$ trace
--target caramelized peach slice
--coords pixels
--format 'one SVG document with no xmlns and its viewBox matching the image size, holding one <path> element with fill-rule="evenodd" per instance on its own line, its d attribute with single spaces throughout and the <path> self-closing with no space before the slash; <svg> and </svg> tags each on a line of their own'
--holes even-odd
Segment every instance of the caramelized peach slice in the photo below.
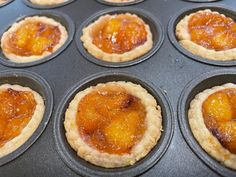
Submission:
<svg viewBox="0 0 236 177">
<path fill-rule="evenodd" d="M 126 14 L 118 14 L 120 15 L 115 15 L 115 16 L 108 19 L 107 22 L 101 23 L 99 27 L 98 26 L 96 30 L 94 30 L 92 35 L 93 37 L 93 44 L 95 45 L 103 51 L 107 53 L 112 53 L 121 54 L 129 51 L 142 44 L 146 42 L 147 38 L 147 33 L 145 28 L 145 24 L 140 18 Z"/>
<path fill-rule="evenodd" d="M 104 133 L 109 144 L 111 144 L 116 148 L 127 149 L 133 146 L 135 141 L 134 141 L 136 137 L 136 133 L 139 121 L 139 117 L 136 112 L 133 112 L 129 113 L 124 117 L 119 118 L 111 122 L 108 126 L 104 128 Z"/>
<path fill-rule="evenodd" d="M 6 45 L 8 51 L 17 55 L 22 56 L 42 55 L 45 52 L 52 52 L 53 48 L 54 47 L 58 44 L 61 36 L 61 33 L 58 27 L 52 25 L 37 21 L 29 21 L 24 24 L 24 25 L 20 26 L 17 30 L 10 35 L 8 36 Z"/>
<path fill-rule="evenodd" d="M 231 152 L 235 154 L 236 154 L 236 89 L 225 89 L 220 91 L 219 91 L 211 95 L 204 101 L 202 109 L 203 111 L 203 116 L 206 126 L 219 141 L 222 145 L 223 146 Z"/>
<path fill-rule="evenodd" d="M 36 103 L 32 93 L 28 92 L 18 91 L 16 91 L 12 89 L 8 89 L 8 90 L 0 92 L 0 147 L 4 145 L 4 144 L 20 134 L 23 129 L 28 123 L 31 119 L 35 109 L 36 105 Z"/>
<path fill-rule="evenodd" d="M 227 94 L 220 92 L 214 94 L 209 96 L 207 100 L 205 101 L 203 105 L 203 109 L 205 114 L 210 117 L 214 117 L 215 118 L 217 122 L 221 122 L 231 120 L 232 118 L 233 113 L 232 110 L 229 98 L 228 98 Z"/>
<path fill-rule="evenodd" d="M 145 120 L 146 112 L 144 107 L 139 99 L 127 93 L 122 87 L 114 86 L 107 86 L 98 89 L 94 91 L 83 97 L 78 106 L 77 121 L 78 130 L 82 137 L 84 141 L 88 143 L 91 146 L 103 152 L 111 153 L 116 154 L 129 153 L 133 146 L 139 141 L 143 134 L 146 128 L 145 124 Z"/>
<path fill-rule="evenodd" d="M 235 154 L 236 154 L 236 121 L 232 121 L 224 123 L 223 123 L 219 125 L 218 131 L 219 131 L 218 137 L 223 146 L 225 147 L 231 152 Z"/>
<path fill-rule="evenodd" d="M 188 26 L 191 38 L 192 41 L 208 49 L 213 49 L 217 51 L 220 51 L 235 48 L 236 46 L 236 29 L 235 22 L 230 18 L 225 17 L 219 14 L 217 14 L 209 12 L 199 12 L 191 16 Z"/>
</svg>

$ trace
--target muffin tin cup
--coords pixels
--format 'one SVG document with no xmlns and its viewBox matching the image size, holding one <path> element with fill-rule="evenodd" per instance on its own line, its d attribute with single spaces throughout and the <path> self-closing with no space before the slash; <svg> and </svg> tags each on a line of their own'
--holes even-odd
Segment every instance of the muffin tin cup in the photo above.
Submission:
<svg viewBox="0 0 236 177">
<path fill-rule="evenodd" d="M 75 31 L 75 27 L 74 23 L 71 18 L 67 15 L 60 12 L 52 11 L 39 11 L 37 12 L 29 13 L 22 16 L 11 23 L 0 33 L 1 38 L 2 37 L 3 33 L 7 31 L 15 22 L 18 22 L 22 20 L 27 17 L 38 16 L 45 16 L 49 18 L 51 18 L 61 23 L 66 29 L 68 34 L 68 38 L 64 44 L 56 51 L 48 56 L 45 57 L 41 59 L 36 60 L 36 61 L 21 63 L 17 63 L 10 60 L 4 55 L 2 50 L 0 47 L 0 63 L 3 65 L 10 67 L 20 68 L 24 67 L 28 67 L 40 64 L 48 61 L 56 57 L 67 48 L 73 39 L 73 38 Z"/>
<path fill-rule="evenodd" d="M 142 9 L 125 7 L 122 7 L 118 8 L 112 8 L 101 11 L 97 13 L 96 13 L 90 17 L 84 22 L 82 24 L 78 29 L 76 33 L 76 41 L 77 47 L 81 54 L 89 61 L 101 66 L 118 68 L 119 67 L 125 67 L 137 64 L 144 61 L 148 59 L 157 52 L 157 51 L 161 46 L 163 42 L 164 38 L 164 32 L 163 34 L 164 29 L 162 25 L 158 19 L 150 13 Z M 143 19 L 143 21 L 149 25 L 153 36 L 153 45 L 152 49 L 142 56 L 130 61 L 120 62 L 111 62 L 98 59 L 90 54 L 91 53 L 88 53 L 87 49 L 84 48 L 83 43 L 80 39 L 83 34 L 83 28 L 87 27 L 87 26 L 95 21 L 101 16 L 107 14 L 113 14 L 128 13 L 135 14 L 138 16 Z"/>
<path fill-rule="evenodd" d="M 17 84 L 25 87 L 29 87 L 33 90 L 39 93 L 42 97 L 44 101 L 45 106 L 45 110 L 43 118 L 38 127 L 27 141 L 13 152 L 1 158 L 0 159 L 0 166 L 1 166 L 13 160 L 19 156 L 29 148 L 39 137 L 42 134 L 48 123 L 52 112 L 53 106 L 53 95 L 50 87 L 46 80 L 45 80 L 40 76 L 32 72 L 27 71 L 23 70 L 7 70 L 5 71 L 1 71 L 0 74 L 0 85 L 7 83 L 12 85 Z"/>
<path fill-rule="evenodd" d="M 217 12 L 227 15 L 225 16 L 232 18 L 236 23 L 236 14 L 235 10 L 229 7 L 221 5 L 214 6 L 212 5 L 206 5 L 202 6 L 192 6 L 184 9 L 180 11 L 171 18 L 168 25 L 168 33 L 169 39 L 175 48 L 180 52 L 186 56 L 196 61 L 207 64 L 211 65 L 222 66 L 235 66 L 236 64 L 236 60 L 226 61 L 218 61 L 205 58 L 201 57 L 202 56 L 195 55 L 180 45 L 176 36 L 175 33 L 176 26 L 180 20 L 184 18 L 185 16 L 195 12 L 200 11 L 198 10 L 210 9 L 213 11 L 219 11 Z"/>
<path fill-rule="evenodd" d="M 76 0 L 69 0 L 63 3 L 51 5 L 42 5 L 34 4 L 31 2 L 29 1 L 31 0 L 22 0 L 26 5 L 32 8 L 39 9 L 50 9 L 62 7 L 71 3 L 75 1 Z"/>
<path fill-rule="evenodd" d="M 102 0 L 95 0 L 98 1 L 100 3 L 111 6 L 125 6 L 137 4 L 142 2 L 146 0 L 136 0 L 132 2 L 117 3 L 113 2 L 109 2 Z"/>
<path fill-rule="evenodd" d="M 183 90 L 178 103 L 178 118 L 181 131 L 181 132 L 185 139 L 187 143 L 194 153 L 209 167 L 220 175 L 229 177 L 236 176 L 236 171 L 226 167 L 222 164 L 209 155 L 207 153 L 196 140 L 191 130 L 188 119 L 188 111 L 190 106 L 190 102 L 194 99 L 197 94 L 205 90 L 213 87 L 218 85 L 222 85 L 229 82 L 234 82 L 236 77 L 236 70 L 230 69 L 224 69 L 222 70 L 217 70 L 206 73 L 188 83 L 186 87 Z"/>
<path fill-rule="evenodd" d="M 54 138 L 56 146 L 57 151 L 62 159 L 68 167 L 78 174 L 85 176 L 135 176 L 144 172 L 150 168 L 154 165 L 160 160 L 167 150 L 173 135 L 174 128 L 173 121 L 173 114 L 171 106 L 169 100 L 165 94 L 158 88 L 147 83 L 139 79 L 135 76 L 131 75 L 127 73 L 121 72 L 110 71 L 93 75 L 81 81 L 69 90 L 60 103 L 57 110 L 54 122 Z M 139 84 L 147 90 L 156 99 L 162 110 L 163 123 L 163 129 L 161 137 L 154 148 L 142 159 L 141 159 L 133 165 L 126 167 L 110 169 L 99 167 L 88 162 L 79 157 L 73 149 L 69 145 L 65 136 L 64 122 L 64 118 L 67 107 L 68 108 L 69 104 L 77 93 L 91 86 L 94 86 L 100 83 L 110 82 L 108 81 L 130 81 L 134 83 Z"/>
</svg>

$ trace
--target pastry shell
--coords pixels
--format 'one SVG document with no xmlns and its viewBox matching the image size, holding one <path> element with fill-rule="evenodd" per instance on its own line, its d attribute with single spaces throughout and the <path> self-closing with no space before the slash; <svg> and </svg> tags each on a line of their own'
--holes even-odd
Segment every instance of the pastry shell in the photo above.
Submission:
<svg viewBox="0 0 236 177">
<path fill-rule="evenodd" d="M 202 57 L 205 58 L 218 61 L 227 61 L 236 59 L 236 48 L 226 50 L 222 51 L 217 51 L 213 49 L 208 49 L 191 41 L 191 38 L 188 29 L 188 23 L 190 19 L 194 14 L 199 13 L 207 12 L 208 13 L 219 14 L 223 17 L 227 17 L 225 15 L 215 11 L 211 11 L 210 9 L 206 9 L 204 10 L 200 10 L 196 12 L 190 14 L 184 17 L 176 26 L 176 31 L 175 31 L 177 38 L 179 41 L 179 42 L 185 49 L 194 54 Z"/>
<path fill-rule="evenodd" d="M 67 0 L 29 0 L 31 3 L 39 5 L 52 5 L 59 4 L 69 1 Z"/>
<path fill-rule="evenodd" d="M 24 128 L 20 134 L 12 139 L 6 143 L 1 147 L 0 148 L 0 158 L 9 154 L 14 151 L 26 142 L 31 136 L 35 131 L 39 125 L 43 117 L 45 111 L 45 107 L 43 99 L 39 94 L 28 87 L 23 87 L 19 85 L 14 85 L 4 84 L 0 86 L 0 92 L 3 91 L 4 91 L 10 88 L 17 91 L 27 91 L 32 93 L 36 102 L 36 105 L 35 110 L 29 122 Z"/>
<path fill-rule="evenodd" d="M 99 84 L 96 86 L 92 86 L 76 94 L 74 98 L 71 102 L 65 114 L 65 119 L 64 124 L 66 132 L 66 136 L 67 140 L 72 148 L 77 152 L 77 155 L 93 164 L 107 168 L 123 167 L 134 164 L 134 163 L 142 158 L 147 155 L 156 144 L 160 137 L 161 136 L 162 124 L 161 108 L 157 104 L 156 100 L 143 88 L 139 85 L 130 82 L 118 81 L 116 82 L 110 82 L 103 84 Z M 101 152 L 93 148 L 88 145 L 82 140 L 80 136 L 77 128 L 76 121 L 77 108 L 78 104 L 83 97 L 98 88 L 104 87 L 105 85 L 120 86 L 124 88 L 128 93 L 140 98 L 142 103 L 146 109 L 146 117 L 145 122 L 147 127 L 142 139 L 132 148 L 130 153 L 121 155 L 114 154 L 110 154 L 105 152 Z"/>
<path fill-rule="evenodd" d="M 200 93 L 196 95 L 194 99 L 192 100 L 190 104 L 190 108 L 188 112 L 189 124 L 193 134 L 196 139 L 203 149 L 214 158 L 225 165 L 226 166 L 236 170 L 236 155 L 232 153 L 222 146 L 218 139 L 208 130 L 204 122 L 204 119 L 202 113 L 202 105 L 205 100 L 212 94 L 221 90 L 227 89 L 230 88 L 236 89 L 236 84 L 228 83 L 221 86 L 216 86 L 210 89 L 207 89 Z"/>
<path fill-rule="evenodd" d="M 97 26 L 109 19 L 113 17 L 117 16 L 117 14 L 110 15 L 108 14 L 100 17 L 94 22 L 89 25 L 83 29 L 83 34 L 81 37 L 81 41 L 83 42 L 83 46 L 86 48 L 89 53 L 98 59 L 110 62 L 123 62 L 132 60 L 137 58 L 147 53 L 152 48 L 153 44 L 152 33 L 150 29 L 149 25 L 144 22 L 146 33 L 147 31 L 147 39 L 145 43 L 127 52 L 121 54 L 117 54 L 113 53 L 112 54 L 104 52 L 95 45 L 93 44 L 92 39 L 93 41 L 92 36 L 91 34 L 93 29 Z M 142 19 L 136 15 L 135 14 L 125 13 L 125 15 L 128 15 L 133 17 L 136 18 Z"/>
<path fill-rule="evenodd" d="M 20 21 L 15 23 L 2 35 L 1 42 L 1 47 L 2 51 L 7 58 L 12 61 L 18 63 L 23 63 L 36 61 L 38 60 L 46 57 L 57 51 L 66 41 L 68 37 L 68 34 L 66 28 L 58 22 L 51 18 L 49 18 L 45 16 L 34 16 L 30 17 L 27 17 Z M 42 55 L 22 56 L 20 56 L 4 50 L 5 41 L 7 40 L 8 36 L 15 32 L 17 29 L 26 23 L 31 21 L 39 21 L 43 23 L 49 24 L 58 27 L 61 33 L 60 39 L 57 45 L 55 45 L 52 51 L 52 52 L 45 51 Z"/>
</svg>

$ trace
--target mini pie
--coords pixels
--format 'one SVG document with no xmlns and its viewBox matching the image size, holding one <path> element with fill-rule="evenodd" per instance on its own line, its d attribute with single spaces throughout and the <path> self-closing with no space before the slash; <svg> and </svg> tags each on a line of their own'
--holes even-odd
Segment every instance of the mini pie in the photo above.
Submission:
<svg viewBox="0 0 236 177">
<path fill-rule="evenodd" d="M 236 84 L 228 83 L 221 86 L 216 86 L 210 89 L 205 90 L 197 95 L 191 102 L 189 112 L 188 110 L 189 123 L 194 136 L 205 151 L 218 161 L 222 163 L 226 166 L 236 170 Z"/>
<path fill-rule="evenodd" d="M 150 28 L 141 18 L 136 15 L 128 13 L 123 14 L 104 15 L 99 18 L 94 22 L 88 26 L 83 29 L 83 34 L 81 37 L 84 46 L 88 51 L 92 55 L 98 59 L 113 62 L 119 62 L 132 60 L 141 56 L 148 52 L 153 46 L 152 35 Z"/>
<path fill-rule="evenodd" d="M 82 91 L 78 92 L 70 104 L 66 112 L 64 124 L 65 127 L 67 140 L 72 148 L 77 152 L 77 155 L 95 165 L 107 168 L 121 167 L 131 165 L 142 158 L 147 155 L 156 144 L 160 137 L 162 128 L 162 123 L 161 108 L 157 104 L 156 100 L 143 88 L 139 85 L 130 82 L 118 81 L 99 84 L 95 86 L 92 86 Z"/>
<path fill-rule="evenodd" d="M 41 121 L 43 117 L 45 108 L 43 99 L 38 93 L 27 87 L 23 87 L 19 85 L 14 85 L 4 84 L 0 86 L 0 158 L 14 151 L 26 142 L 31 136 L 37 128 Z"/>
<path fill-rule="evenodd" d="M 50 55 L 56 51 L 64 44 L 68 37 L 67 31 L 64 26 L 63 26 L 58 22 L 51 18 L 43 16 L 33 16 L 31 17 L 27 17 L 20 21 L 13 24 L 2 36 L 1 41 L 1 45 L 2 51 L 7 58 L 12 61 L 19 63 L 30 62 L 38 60 Z"/>
<path fill-rule="evenodd" d="M 208 59 L 215 60 L 221 60 L 223 61 L 236 59 L 236 24 L 234 20 L 224 15 L 217 12 L 207 9 L 205 10 L 201 10 L 186 16 L 177 24 L 176 29 L 176 35 L 178 39 L 180 44 L 186 49 L 192 53 Z"/>
<path fill-rule="evenodd" d="M 67 0 L 29 0 L 31 3 L 39 5 L 52 5 L 59 4 L 69 1 Z"/>
</svg>

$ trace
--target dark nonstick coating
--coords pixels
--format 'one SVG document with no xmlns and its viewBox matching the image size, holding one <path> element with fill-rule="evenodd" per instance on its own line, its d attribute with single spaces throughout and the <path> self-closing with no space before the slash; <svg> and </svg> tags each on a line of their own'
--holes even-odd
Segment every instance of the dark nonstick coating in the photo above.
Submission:
<svg viewBox="0 0 236 177">
<path fill-rule="evenodd" d="M 53 19 L 61 23 L 66 29 L 68 33 L 68 38 L 64 44 L 63 46 L 62 46 L 56 51 L 50 55 L 44 58 L 40 59 L 36 61 L 24 63 L 19 63 L 13 62 L 6 58 L 1 49 L 0 50 L 0 63 L 7 66 L 11 67 L 20 68 L 32 66 L 40 64 L 48 61 L 54 58 L 66 49 L 72 40 L 75 32 L 75 27 L 74 23 L 69 16 L 60 12 L 52 11 L 40 11 L 42 12 L 37 12 L 29 13 L 20 17 L 8 25 L 0 34 L 0 36 L 2 36 L 4 32 L 5 32 L 11 27 L 13 23 L 18 22 L 24 19 L 24 18 L 38 15 L 39 16 L 45 16 Z"/>
<path fill-rule="evenodd" d="M 29 87 L 41 95 L 44 101 L 45 107 L 45 112 L 42 120 L 38 127 L 29 139 L 21 146 L 13 152 L 1 158 L 0 159 L 0 166 L 1 166 L 13 160 L 19 156 L 29 148 L 39 137 L 42 133 L 46 127 L 51 115 L 53 107 L 53 97 L 51 89 L 47 82 L 47 81 L 37 74 L 28 71 L 22 70 L 8 70 L 4 71 L 0 71 L 0 85 L 5 84 L 13 84 L 11 85 L 17 84 L 25 87 Z"/>
<path fill-rule="evenodd" d="M 152 56 L 161 46 L 164 39 L 164 35 L 163 32 L 164 30 L 161 24 L 157 18 L 148 12 L 142 9 L 132 8 L 127 8 L 122 7 L 124 8 L 111 8 L 107 10 L 101 11 L 95 14 L 90 17 L 79 27 L 77 32 L 76 33 L 76 43 L 79 50 L 82 55 L 90 61 L 98 65 L 109 67 L 125 67 L 137 64 L 146 60 Z M 126 13 L 126 12 L 137 15 L 143 19 L 145 23 L 147 23 L 150 27 L 151 31 L 153 35 L 153 48 L 148 52 L 142 56 L 130 61 L 122 62 L 113 62 L 103 61 L 99 59 L 96 58 L 87 52 L 87 51 L 83 46 L 83 44 L 80 38 L 82 36 L 82 32 L 83 28 L 84 28 L 96 20 L 101 16 L 105 14 L 113 14 Z"/>
<path fill-rule="evenodd" d="M 188 111 L 190 106 L 190 102 L 194 99 L 197 94 L 207 89 L 227 83 L 236 83 L 236 70 L 217 70 L 215 71 L 206 73 L 188 83 L 186 87 L 184 89 L 180 97 L 178 105 L 178 115 L 180 128 L 183 135 L 185 139 L 190 147 L 200 159 L 202 159 L 204 163 L 218 173 L 223 176 L 231 177 L 236 176 L 236 171 L 226 167 L 215 160 L 209 155 L 204 151 L 195 139 L 191 131 L 188 120 Z"/>
<path fill-rule="evenodd" d="M 29 1 L 31 0 L 22 0 L 26 5 L 32 8 L 39 9 L 49 9 L 58 8 L 64 6 L 73 2 L 74 1 L 76 0 L 69 0 L 63 3 L 52 5 L 40 5 L 34 4 L 31 2 Z"/>
<path fill-rule="evenodd" d="M 152 167 L 155 163 L 159 161 L 164 154 L 167 149 L 173 134 L 172 108 L 171 107 L 167 97 L 158 87 L 151 86 L 138 78 L 127 73 L 117 72 L 106 72 L 93 75 L 78 83 L 70 90 L 62 100 L 57 110 L 56 118 L 54 124 L 54 136 L 57 150 L 63 161 L 73 170 L 77 173 L 86 176 L 92 176 L 96 175 L 101 176 L 135 176 L 143 172 Z M 110 81 L 130 81 L 134 83 L 139 84 L 145 88 L 148 92 L 154 96 L 160 106 L 162 110 L 163 124 L 163 131 L 160 139 L 157 144 L 148 155 L 133 165 L 128 167 L 111 169 L 102 168 L 91 164 L 80 158 L 76 154 L 67 142 L 65 135 L 64 124 L 64 116 L 65 112 L 69 105 L 69 104 L 76 94 L 77 93 L 91 86 L 97 85 L 99 83 L 109 82 Z"/>
<path fill-rule="evenodd" d="M 154 177 L 158 176 L 171 177 L 192 177 L 196 176 L 203 177 L 220 177 L 219 173 L 201 160 L 188 145 L 180 130 L 177 115 L 177 105 L 179 97 L 186 84 L 194 78 L 197 78 L 200 74 L 218 69 L 223 69 L 223 66 L 211 65 L 196 61 L 185 55 L 175 48 L 167 37 L 168 21 L 178 12 L 187 8 L 192 8 L 198 5 L 218 6 L 222 4 L 226 5 L 236 10 L 236 0 L 225 0 L 208 3 L 197 3 L 178 0 L 146 0 L 146 1 L 130 6 L 147 11 L 154 16 L 159 19 L 165 30 L 163 31 L 165 39 L 159 50 L 153 56 L 141 63 L 127 67 L 117 68 L 104 67 L 90 62 L 77 50 L 76 39 L 69 45 L 67 49 L 48 62 L 23 69 L 37 73 L 48 81 L 52 89 L 54 96 L 54 109 L 58 107 L 60 103 L 71 88 L 80 82 L 85 81 L 84 79 L 102 72 L 110 71 L 131 73 L 141 80 L 148 83 L 157 93 L 156 85 L 168 96 L 173 109 L 173 120 L 174 134 L 169 146 L 165 153 L 158 162 L 144 172 L 138 175 L 141 177 Z M 75 170 L 71 170 L 58 153 L 58 149 L 54 142 L 54 123 L 58 117 L 57 108 L 52 112 L 52 117 L 43 133 L 37 141 L 30 148 L 17 158 L 6 164 L 0 167 L 0 177 L 29 177 L 33 176 L 38 177 L 74 177 L 83 176 L 77 174 Z M 58 8 L 56 10 L 68 15 L 76 24 L 76 29 L 92 15 L 104 10 L 109 10 L 112 6 L 104 5 L 94 0 L 76 0 L 72 3 Z M 2 31 L 19 17 L 24 16 L 30 13 L 45 12 L 25 5 L 22 0 L 16 0 L 11 3 L 1 8 L 0 9 L 0 31 Z M 0 64 L 0 71 L 9 70 L 9 66 Z M 231 66 L 231 70 L 236 70 L 236 66 Z M 89 167 L 83 169 L 88 173 Z M 87 164 L 81 160 L 83 166 Z M 119 175 L 113 175 L 114 177 Z M 133 175 L 127 175 L 128 177 Z"/>
<path fill-rule="evenodd" d="M 235 10 L 228 7 L 222 5 L 218 6 L 210 5 L 203 5 L 199 6 L 193 6 L 190 8 L 185 8 L 173 16 L 169 22 L 168 29 L 168 35 L 170 40 L 173 45 L 177 49 L 183 54 L 187 56 L 196 61 L 212 65 L 223 66 L 234 66 L 236 65 L 236 61 L 235 60 L 227 61 L 217 61 L 204 58 L 193 54 L 180 45 L 176 36 L 175 33 L 176 26 L 180 20 L 184 18 L 185 16 L 200 10 L 209 9 L 210 9 L 213 11 L 217 11 L 220 13 L 224 14 L 228 17 L 232 18 L 232 19 L 236 20 L 236 12 Z"/>
</svg>

